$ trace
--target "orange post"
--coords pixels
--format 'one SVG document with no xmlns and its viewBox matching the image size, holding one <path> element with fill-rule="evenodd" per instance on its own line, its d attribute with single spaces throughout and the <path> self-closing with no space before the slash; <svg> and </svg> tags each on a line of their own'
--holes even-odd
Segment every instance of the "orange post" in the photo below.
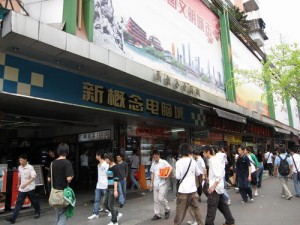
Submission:
<svg viewBox="0 0 300 225">
<path fill-rule="evenodd" d="M 139 180 L 138 180 L 140 185 L 143 190 L 147 190 L 148 189 L 146 180 L 145 167 L 144 165 L 140 165 L 139 170 Z"/>
</svg>

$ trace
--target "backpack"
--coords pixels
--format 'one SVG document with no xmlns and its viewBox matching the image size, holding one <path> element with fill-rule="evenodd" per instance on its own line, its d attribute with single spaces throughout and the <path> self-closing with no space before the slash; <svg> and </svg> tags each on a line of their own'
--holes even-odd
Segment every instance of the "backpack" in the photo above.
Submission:
<svg viewBox="0 0 300 225">
<path fill-rule="evenodd" d="M 279 163 L 278 171 L 281 176 L 288 176 L 290 172 L 290 167 L 288 162 L 287 159 L 288 156 L 286 156 L 283 160 L 279 155 L 280 161 L 280 165 Z"/>
</svg>

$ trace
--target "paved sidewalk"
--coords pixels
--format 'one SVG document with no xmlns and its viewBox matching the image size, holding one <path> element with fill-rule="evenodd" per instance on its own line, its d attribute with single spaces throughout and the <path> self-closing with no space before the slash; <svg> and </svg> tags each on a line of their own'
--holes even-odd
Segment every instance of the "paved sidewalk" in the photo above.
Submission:
<svg viewBox="0 0 300 225">
<path fill-rule="evenodd" d="M 236 220 L 236 225 L 251 225 L 255 224 L 266 225 L 300 225 L 298 214 L 300 199 L 295 197 L 289 201 L 281 198 L 281 187 L 277 178 L 271 177 L 264 180 L 262 188 L 259 191 L 259 196 L 255 198 L 254 203 L 240 204 L 241 197 L 232 187 L 229 192 L 232 202 L 230 207 L 233 215 Z M 153 214 L 153 197 L 152 192 L 146 191 L 139 191 L 128 194 L 128 199 L 123 209 L 116 208 L 124 215 L 119 221 L 119 225 L 173 225 L 176 203 L 172 200 L 171 191 L 168 196 L 169 202 L 171 209 L 171 214 L 168 220 L 163 219 L 156 221 L 150 221 Z M 107 213 L 100 213 L 99 219 L 87 220 L 88 216 L 92 215 L 92 209 L 93 205 L 90 201 L 95 197 L 92 191 L 78 195 L 78 203 L 76 207 L 75 215 L 68 220 L 68 225 L 107 225 L 110 221 L 110 217 L 107 216 Z M 43 208 L 43 212 L 38 220 L 33 219 L 33 213 L 31 209 L 27 209 L 27 214 L 24 209 L 21 216 L 17 219 L 16 224 L 27 225 L 53 225 L 55 217 L 53 209 L 49 207 Z M 224 223 L 224 219 L 221 213 L 218 211 L 215 221 L 215 225 L 220 225 Z M 206 198 L 202 196 L 201 211 L 204 219 L 206 214 Z M 186 224 L 186 220 L 190 220 L 190 215 L 187 213 L 186 217 L 182 224 Z M 1 225 L 10 224 L 2 220 L 3 216 L 0 217 Z M 292 181 L 289 185 L 291 192 L 294 193 Z M 43 204 L 47 204 L 45 200 Z"/>
</svg>

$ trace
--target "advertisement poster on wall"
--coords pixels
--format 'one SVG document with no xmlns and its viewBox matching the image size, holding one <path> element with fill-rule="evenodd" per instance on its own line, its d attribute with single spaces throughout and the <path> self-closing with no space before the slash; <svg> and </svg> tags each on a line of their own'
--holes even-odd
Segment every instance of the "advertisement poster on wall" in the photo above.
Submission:
<svg viewBox="0 0 300 225">
<path fill-rule="evenodd" d="M 266 116 L 269 116 L 269 113 L 267 101 L 265 93 L 265 87 L 260 87 L 258 84 L 249 82 L 250 81 L 241 74 L 233 73 L 237 81 L 236 90 L 236 96 L 237 104 Z M 250 52 L 238 38 L 231 32 L 230 38 L 231 38 L 232 57 L 234 70 L 242 69 L 247 70 L 256 70 L 260 71 L 262 68 L 260 61 Z"/>
<path fill-rule="evenodd" d="M 0 164 L 0 212 L 3 212 L 5 209 L 6 191 L 7 177 L 7 164 Z"/>
<path fill-rule="evenodd" d="M 276 120 L 286 125 L 289 125 L 289 119 L 287 107 L 285 100 L 283 103 L 281 96 L 277 94 L 275 94 L 273 95 L 275 110 L 275 116 Z"/>
<path fill-rule="evenodd" d="M 300 122 L 299 111 L 297 106 L 297 102 L 294 97 L 293 99 L 292 97 L 291 102 L 291 109 L 292 113 L 293 121 L 294 128 L 300 130 Z"/>
<path fill-rule="evenodd" d="M 222 55 L 219 30 L 219 18 L 210 11 L 201 1 L 191 0 L 125 0 L 94 0 L 93 42 L 97 45 L 105 47 L 149 67 L 166 73 L 177 79 L 209 92 L 215 95 L 225 98 L 224 85 L 224 75 L 222 61 Z"/>
</svg>

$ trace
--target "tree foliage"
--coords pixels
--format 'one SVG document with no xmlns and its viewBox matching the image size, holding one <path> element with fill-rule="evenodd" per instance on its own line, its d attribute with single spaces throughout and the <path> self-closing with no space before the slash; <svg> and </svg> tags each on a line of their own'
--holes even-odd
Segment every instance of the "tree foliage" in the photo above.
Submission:
<svg viewBox="0 0 300 225">
<path fill-rule="evenodd" d="M 250 28 L 249 21 L 247 20 L 247 16 L 246 12 L 242 11 L 239 7 L 235 6 L 229 8 L 229 13 L 233 16 L 234 16 L 237 21 L 241 25 L 245 32 L 248 32 Z M 231 28 L 234 30 L 235 30 L 235 28 Z"/>
<path fill-rule="evenodd" d="M 283 100 L 293 97 L 298 101 L 300 101 L 300 50 L 297 44 L 288 44 L 284 43 L 276 46 L 270 49 L 270 51 L 267 55 L 267 61 L 263 65 L 261 71 L 253 70 L 236 70 L 235 73 L 242 74 L 245 79 L 236 81 L 236 83 L 251 82 L 257 83 L 261 86 L 265 86 L 266 83 L 270 87 L 267 93 L 267 95 L 277 94 L 281 96 Z"/>
</svg>

